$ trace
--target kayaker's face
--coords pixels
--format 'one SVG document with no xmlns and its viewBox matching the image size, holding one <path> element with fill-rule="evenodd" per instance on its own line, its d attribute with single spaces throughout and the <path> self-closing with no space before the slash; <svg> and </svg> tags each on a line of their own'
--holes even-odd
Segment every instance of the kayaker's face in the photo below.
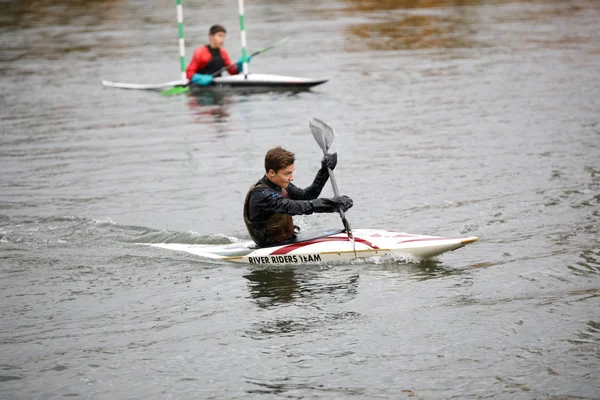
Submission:
<svg viewBox="0 0 600 400">
<path fill-rule="evenodd" d="M 292 182 L 294 178 L 294 164 L 293 164 L 285 168 L 281 169 L 276 172 L 271 169 L 267 175 L 270 181 L 282 188 L 287 188 L 290 182 Z"/>
<path fill-rule="evenodd" d="M 218 32 L 213 35 L 209 35 L 210 46 L 215 49 L 221 48 L 224 44 L 225 39 L 227 35 L 223 32 Z"/>
</svg>

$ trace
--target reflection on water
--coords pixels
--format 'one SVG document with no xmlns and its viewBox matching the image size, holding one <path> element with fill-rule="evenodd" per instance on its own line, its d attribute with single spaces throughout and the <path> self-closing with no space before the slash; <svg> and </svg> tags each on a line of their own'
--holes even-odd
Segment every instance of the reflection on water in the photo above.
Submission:
<svg viewBox="0 0 600 400">
<path fill-rule="evenodd" d="M 124 47 L 131 38 L 121 35 L 115 27 L 101 37 L 94 35 L 99 26 L 104 26 L 109 21 L 114 23 L 127 18 L 132 9 L 128 9 L 122 2 L 101 0 L 76 0 L 62 3 L 53 1 L 11 1 L 2 3 L 3 10 L 0 14 L 0 31 L 4 36 L 0 43 L 0 61 L 12 62 L 25 59 L 60 60 L 71 54 L 85 54 L 91 59 L 95 59 L 97 52 L 110 48 L 113 53 L 115 49 Z"/>
<path fill-rule="evenodd" d="M 569 265 L 567 268 L 576 275 L 583 276 L 592 276 L 600 274 L 600 250 L 585 250 L 580 253 L 580 260 L 574 265 Z"/>
<path fill-rule="evenodd" d="M 570 343 L 580 345 L 589 345 L 597 350 L 597 347 L 600 343 L 600 322 L 592 321 L 588 321 L 586 325 L 584 330 L 579 330 L 576 334 L 577 339 L 568 340 Z"/>
<path fill-rule="evenodd" d="M 453 276 L 465 275 L 469 274 L 469 269 L 482 268 L 482 265 L 476 265 L 463 268 L 449 267 L 443 264 L 441 260 L 429 259 L 418 262 L 392 261 L 386 261 L 367 267 L 372 271 L 379 275 L 384 275 L 389 278 L 393 278 L 405 283 L 419 281 L 423 281 Z"/>
<path fill-rule="evenodd" d="M 536 3 L 528 7 L 520 8 L 518 13 L 511 12 L 510 8 L 517 2 L 502 0 L 489 1 L 479 0 L 432 0 L 428 1 L 388 0 L 348 0 L 343 12 L 354 17 L 367 17 L 372 21 L 346 26 L 345 51 L 424 49 L 446 49 L 488 47 L 492 45 L 489 34 L 483 41 L 481 33 L 487 31 L 490 24 L 511 23 L 521 24 L 544 23 L 554 25 L 554 20 L 558 17 L 582 15 L 595 7 L 593 2 L 582 2 L 578 4 L 556 1 L 556 7 L 542 8 Z M 591 45 L 597 52 L 596 42 L 565 29 L 562 35 L 549 36 L 535 31 L 528 31 L 529 35 L 522 38 L 523 41 L 551 47 L 561 47 L 577 45 Z M 483 19 L 475 6 L 482 5 L 497 7 L 510 7 L 500 11 L 490 19 Z M 504 44 L 504 39 L 493 45 Z"/>
<path fill-rule="evenodd" d="M 340 265 L 333 266 L 337 273 L 334 278 L 325 271 L 317 269 L 299 269 L 295 267 L 284 267 L 252 270 L 244 276 L 248 281 L 248 287 L 251 297 L 260 308 L 272 308 L 295 303 L 308 304 L 317 299 L 326 300 L 332 303 L 344 303 L 355 297 L 357 293 L 361 269 L 371 274 L 384 275 L 405 283 L 463 275 L 467 276 L 471 274 L 471 270 L 490 267 L 489 263 L 475 264 L 462 268 L 448 267 L 438 260 L 432 259 L 418 262 L 395 261 L 361 262 L 345 272 L 338 270 L 345 268 Z"/>
<path fill-rule="evenodd" d="M 334 386 L 330 384 L 315 383 L 311 381 L 310 377 L 304 378 L 306 382 L 299 382 L 284 376 L 279 378 L 268 380 L 250 377 L 246 377 L 246 382 L 256 388 L 246 390 L 247 394 L 269 395 L 278 395 L 284 398 L 304 398 L 308 396 L 298 396 L 294 393 L 303 392 L 312 394 L 311 398 L 345 398 L 358 396 L 358 398 L 369 398 L 367 391 L 363 388 L 340 386 Z"/>
<path fill-rule="evenodd" d="M 195 91 L 190 94 L 190 107 L 194 104 L 197 106 L 212 106 L 216 105 L 221 106 L 232 103 L 234 101 L 231 95 L 220 91 Z"/>
<path fill-rule="evenodd" d="M 381 10 L 408 9 L 422 8 L 423 9 L 441 7 L 473 5 L 478 5 L 486 2 L 483 0 L 347 0 L 345 11 L 352 12 L 369 12 Z"/>
<path fill-rule="evenodd" d="M 222 123 L 228 122 L 230 118 L 229 106 L 235 101 L 235 99 L 223 93 L 207 91 L 203 92 L 196 92 L 189 94 L 187 103 L 195 123 L 206 124 L 210 124 L 215 126 L 219 132 L 220 136 L 224 135 L 226 128 Z"/>
<path fill-rule="evenodd" d="M 323 329 L 328 326 L 345 323 L 349 320 L 359 318 L 360 314 L 352 311 L 328 312 L 329 307 L 323 307 L 323 304 L 336 304 L 348 302 L 357 295 L 359 276 L 356 272 L 329 274 L 327 270 L 313 269 L 300 270 L 296 267 L 283 267 L 277 268 L 253 270 L 244 277 L 249 281 L 248 285 L 251 297 L 260 309 L 276 311 L 280 307 L 287 307 L 284 319 L 275 315 L 271 318 L 266 318 L 252 324 L 252 328 L 245 333 L 253 339 L 263 339 L 275 336 L 292 336 L 305 332 Z"/>
<path fill-rule="evenodd" d="M 246 336 L 253 339 L 260 340 L 276 337 L 286 336 L 290 337 L 309 332 L 315 332 L 331 330 L 333 326 L 340 325 L 345 325 L 361 318 L 361 314 L 353 311 L 331 312 L 325 312 L 319 309 L 308 310 L 304 307 L 292 311 L 284 318 L 274 316 L 260 321 L 253 322 L 250 329 L 245 332 Z"/>
<path fill-rule="evenodd" d="M 251 296 L 262 309 L 296 301 L 306 303 L 319 298 L 338 303 L 348 301 L 356 295 L 359 278 L 359 274 L 355 272 L 341 273 L 331 276 L 325 271 L 310 269 L 299 270 L 295 267 L 283 267 L 277 268 L 254 270 L 244 276 L 249 282 L 249 288 Z"/>
<path fill-rule="evenodd" d="M 346 32 L 352 34 L 347 36 L 345 51 L 384 50 L 424 49 L 439 48 L 464 48 L 484 45 L 473 38 L 474 30 L 468 25 L 468 21 L 460 15 L 443 16 L 435 15 L 408 15 L 381 22 L 352 25 L 346 28 Z"/>
<path fill-rule="evenodd" d="M 229 111 L 233 105 L 246 102 L 250 102 L 258 96 L 273 95 L 271 96 L 284 98 L 297 96 L 301 93 L 311 92 L 310 88 L 292 88 L 262 87 L 258 86 L 251 88 L 243 88 L 223 87 L 213 90 L 209 90 L 202 88 L 193 88 L 187 93 L 188 97 L 188 106 L 192 113 L 195 122 L 200 123 L 218 123 L 214 126 L 219 127 L 219 123 L 229 122 L 231 115 Z"/>
<path fill-rule="evenodd" d="M 118 8 L 120 2 L 116 1 L 98 0 L 72 0 L 62 3 L 50 0 L 39 0 L 37 1 L 10 1 L 2 3 L 3 12 L 0 15 L 0 20 L 2 28 L 14 28 L 12 27 L 24 28 L 44 26 L 67 25 L 73 25 L 73 16 L 82 15 L 87 16 L 83 19 L 74 22 L 77 24 L 89 26 L 98 25 L 105 23 L 107 19 L 119 18 L 121 15 Z M 90 8 L 94 9 L 95 13 L 87 12 Z"/>
<path fill-rule="evenodd" d="M 345 51 L 422 49 L 443 48 L 449 49 L 482 46 L 483 44 L 474 38 L 475 31 L 472 26 L 471 15 L 464 6 L 481 4 L 483 0 L 349 0 L 345 12 L 354 15 L 366 15 L 380 11 L 388 11 L 383 17 L 378 14 L 378 21 L 352 25 L 346 27 L 347 39 L 345 45 Z M 419 14 L 406 12 L 413 9 L 424 10 Z M 427 11 L 432 8 L 439 8 L 440 11 Z"/>
<path fill-rule="evenodd" d="M 300 286 L 295 277 L 295 272 L 293 268 L 283 268 L 279 270 L 255 270 L 244 276 L 249 282 L 249 289 L 252 298 L 256 300 L 256 304 L 262 308 L 267 308 L 280 303 L 287 303 L 292 301 L 299 296 L 299 292 Z"/>
<path fill-rule="evenodd" d="M 345 325 L 361 318 L 361 314 L 357 312 L 351 311 L 336 312 L 308 311 L 302 309 L 293 313 L 288 317 L 284 318 L 274 317 L 252 323 L 251 328 L 245 332 L 245 336 L 258 340 L 262 340 L 275 337 L 287 336 L 289 337 L 310 332 L 326 331 L 331 329 L 334 325 Z"/>
</svg>

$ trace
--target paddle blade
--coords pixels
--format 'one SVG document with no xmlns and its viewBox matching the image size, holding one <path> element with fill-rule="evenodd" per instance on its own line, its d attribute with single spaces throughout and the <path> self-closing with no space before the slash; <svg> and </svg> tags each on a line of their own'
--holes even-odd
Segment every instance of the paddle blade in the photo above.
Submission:
<svg viewBox="0 0 600 400">
<path fill-rule="evenodd" d="M 309 121 L 309 125 L 313 136 L 323 151 L 323 153 L 327 154 L 333 143 L 335 136 L 335 132 L 333 128 L 332 128 L 324 122 L 314 117 Z"/>
<path fill-rule="evenodd" d="M 181 94 L 186 93 L 189 91 L 189 86 L 177 86 L 162 91 L 160 95 L 167 96 L 177 95 Z"/>
</svg>

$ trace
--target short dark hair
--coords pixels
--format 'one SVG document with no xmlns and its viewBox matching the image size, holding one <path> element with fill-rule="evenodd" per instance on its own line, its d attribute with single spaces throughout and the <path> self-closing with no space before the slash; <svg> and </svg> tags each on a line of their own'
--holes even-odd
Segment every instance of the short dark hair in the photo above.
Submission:
<svg viewBox="0 0 600 400">
<path fill-rule="evenodd" d="M 289 166 L 294 164 L 295 160 L 295 154 L 279 146 L 269 150 L 266 154 L 265 159 L 265 171 L 267 172 L 271 169 L 276 172 Z"/>
<path fill-rule="evenodd" d="M 214 35 L 217 33 L 221 32 L 226 33 L 226 29 L 221 25 L 217 24 L 215 25 L 214 25 L 210 28 L 209 33 L 210 36 Z"/>
</svg>

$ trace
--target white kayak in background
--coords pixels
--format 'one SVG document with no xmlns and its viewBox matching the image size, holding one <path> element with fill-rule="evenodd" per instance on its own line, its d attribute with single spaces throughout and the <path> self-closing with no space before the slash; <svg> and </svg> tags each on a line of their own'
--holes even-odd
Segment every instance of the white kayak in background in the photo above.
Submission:
<svg viewBox="0 0 600 400">
<path fill-rule="evenodd" d="M 193 91 L 240 89 L 245 90 L 261 90 L 265 91 L 274 90 L 305 90 L 323 83 L 327 82 L 328 79 L 316 79 L 290 76 L 266 74 L 249 74 L 245 76 L 241 73 L 236 75 L 230 75 L 214 78 L 212 84 L 206 86 L 190 85 Z"/>
<path fill-rule="evenodd" d="M 346 233 L 340 229 L 326 231 L 303 233 L 299 234 L 296 239 L 281 245 L 259 248 L 252 241 L 221 245 L 207 245 L 163 243 L 150 244 L 152 246 L 170 250 L 181 251 L 212 259 L 241 263 L 266 265 L 275 264 L 301 264 L 351 260 L 355 258 L 355 253 Z M 478 237 L 452 238 L 412 234 L 384 230 L 370 229 L 354 229 L 353 233 L 355 241 L 357 259 L 378 256 L 410 256 L 422 258 L 429 258 L 437 256 L 445 252 L 455 250 L 478 240 Z"/>
<path fill-rule="evenodd" d="M 245 77 L 242 73 L 235 75 L 230 75 L 214 78 L 212 84 L 205 86 L 201 86 L 193 84 L 189 85 L 193 92 L 220 91 L 249 91 L 254 92 L 283 91 L 300 91 L 307 90 L 312 87 L 325 83 L 329 79 L 316 79 L 290 76 L 266 74 L 249 74 Z M 184 87 L 188 85 L 188 80 L 173 81 L 154 84 L 141 84 L 118 82 L 114 82 L 103 80 L 102 85 L 106 87 L 137 90 L 162 90 L 177 87 Z"/>
</svg>

